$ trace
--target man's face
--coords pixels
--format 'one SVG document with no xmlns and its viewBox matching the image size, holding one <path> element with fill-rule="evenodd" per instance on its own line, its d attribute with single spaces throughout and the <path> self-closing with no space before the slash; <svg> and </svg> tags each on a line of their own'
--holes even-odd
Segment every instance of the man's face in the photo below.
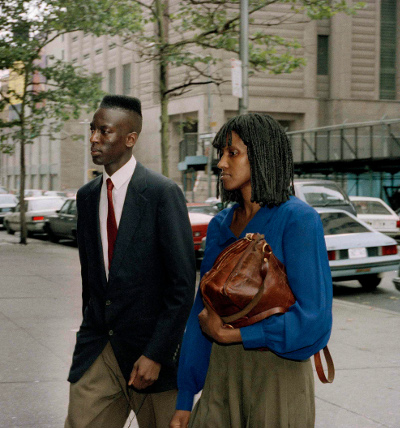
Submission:
<svg viewBox="0 0 400 428">
<path fill-rule="evenodd" d="M 90 139 L 91 147 L 91 154 L 94 165 L 104 165 L 108 175 L 112 175 L 132 157 L 132 149 L 139 135 L 135 132 L 131 132 L 132 128 L 131 116 L 125 110 L 119 109 L 109 109 L 101 108 L 95 112 L 91 125 L 90 123 L 91 135 Z"/>
</svg>

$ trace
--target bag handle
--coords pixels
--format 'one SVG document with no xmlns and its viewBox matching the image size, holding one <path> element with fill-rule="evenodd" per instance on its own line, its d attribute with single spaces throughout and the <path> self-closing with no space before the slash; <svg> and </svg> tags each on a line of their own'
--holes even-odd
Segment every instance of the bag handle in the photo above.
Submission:
<svg viewBox="0 0 400 428">
<path fill-rule="evenodd" d="M 323 347 L 323 351 L 326 361 L 328 372 L 328 377 L 326 377 L 324 371 L 321 360 L 320 351 L 317 352 L 314 356 L 314 360 L 317 373 L 319 378 L 322 383 L 332 383 L 334 379 L 335 375 L 335 370 L 333 361 L 332 357 L 328 348 L 328 346 Z"/>
</svg>

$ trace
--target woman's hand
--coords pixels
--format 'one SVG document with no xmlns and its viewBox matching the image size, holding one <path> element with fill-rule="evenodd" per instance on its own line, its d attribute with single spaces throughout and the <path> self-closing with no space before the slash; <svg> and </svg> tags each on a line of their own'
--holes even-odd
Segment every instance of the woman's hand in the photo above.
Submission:
<svg viewBox="0 0 400 428">
<path fill-rule="evenodd" d="M 214 312 L 206 302 L 205 307 L 200 313 L 198 317 L 199 319 L 200 326 L 203 332 L 217 342 L 226 344 L 233 343 L 242 342 L 241 334 L 240 333 L 240 329 L 235 329 L 228 325 L 223 323 L 222 319 L 219 316 L 215 311 Z"/>
<path fill-rule="evenodd" d="M 187 428 L 188 425 L 191 412 L 189 411 L 180 410 L 176 410 L 170 422 L 169 427 L 170 428 Z"/>
</svg>

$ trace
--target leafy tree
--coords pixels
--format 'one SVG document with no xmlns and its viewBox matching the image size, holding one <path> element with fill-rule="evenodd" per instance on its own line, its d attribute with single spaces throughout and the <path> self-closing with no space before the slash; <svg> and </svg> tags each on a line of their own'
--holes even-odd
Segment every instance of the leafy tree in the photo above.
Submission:
<svg viewBox="0 0 400 428">
<path fill-rule="evenodd" d="M 141 28 L 141 18 L 138 4 L 130 0 L 87 0 L 83 1 L 69 0 L 0 0 L 0 70 L 9 70 L 8 85 L 2 85 L 0 92 L 0 112 L 3 112 L 0 119 L 0 149 L 4 152 L 13 152 L 18 144 L 20 152 L 20 171 L 21 243 L 26 244 L 27 232 L 26 228 L 24 195 L 25 185 L 25 146 L 32 143 L 36 137 L 47 135 L 51 140 L 61 128 L 63 123 L 71 118 L 78 118 L 82 109 L 93 110 L 102 96 L 99 86 L 99 79 L 86 73 L 83 69 L 50 57 L 45 58 L 46 48 L 53 40 L 63 34 L 81 30 L 99 36 L 103 34 L 130 34 Z"/>
<path fill-rule="evenodd" d="M 225 51 L 235 54 L 239 54 L 239 33 L 240 15 L 239 8 L 240 0 L 181 0 L 177 1 L 159 0 L 137 1 L 142 10 L 145 26 L 131 37 L 142 60 L 155 63 L 158 69 L 158 88 L 161 107 L 161 144 L 162 174 L 169 176 L 168 103 L 171 97 L 180 95 L 190 90 L 193 86 L 213 83 L 218 85 L 224 82 L 223 76 L 211 71 L 210 66 L 222 61 L 222 57 L 217 51 Z M 339 12 L 354 13 L 363 3 L 358 3 L 350 7 L 342 0 L 249 0 L 250 29 L 249 42 L 249 65 L 253 72 L 260 71 L 277 74 L 288 73 L 305 64 L 305 60 L 295 53 L 301 46 L 298 41 L 284 39 L 273 34 L 273 28 L 283 24 L 287 25 L 299 21 L 299 16 L 305 21 L 328 18 Z M 257 12 L 268 11 L 271 6 L 278 3 L 287 5 L 287 12 L 280 16 L 272 15 L 264 22 L 257 21 Z M 170 84 L 169 71 L 177 67 L 184 67 L 186 71 L 184 79 L 176 85 Z"/>
</svg>

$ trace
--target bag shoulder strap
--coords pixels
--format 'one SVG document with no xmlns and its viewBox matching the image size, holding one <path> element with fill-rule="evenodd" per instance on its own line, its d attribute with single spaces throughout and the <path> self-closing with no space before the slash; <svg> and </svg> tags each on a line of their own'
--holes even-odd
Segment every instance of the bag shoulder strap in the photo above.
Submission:
<svg viewBox="0 0 400 428">
<path fill-rule="evenodd" d="M 320 351 L 317 352 L 314 356 L 314 360 L 317 373 L 319 378 L 322 383 L 332 383 L 334 379 L 335 375 L 335 370 L 333 360 L 329 350 L 327 346 L 323 347 L 323 351 L 326 361 L 328 372 L 328 377 L 326 377 L 324 371 L 323 366 L 321 360 Z"/>
</svg>

